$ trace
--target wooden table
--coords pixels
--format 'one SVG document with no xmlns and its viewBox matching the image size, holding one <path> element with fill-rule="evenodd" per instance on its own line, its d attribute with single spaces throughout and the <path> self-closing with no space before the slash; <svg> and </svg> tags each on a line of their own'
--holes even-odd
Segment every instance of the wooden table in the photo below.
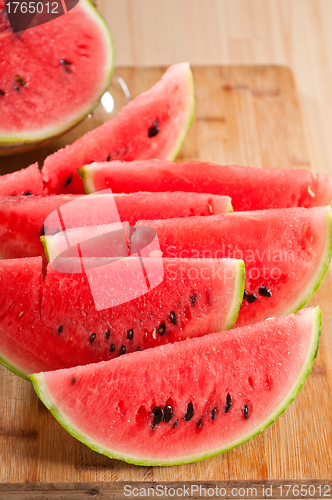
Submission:
<svg viewBox="0 0 332 500">
<path fill-rule="evenodd" d="M 332 477 L 332 334 L 332 277 L 330 272 L 309 305 L 321 304 L 323 320 L 323 329 L 318 356 L 310 376 L 298 397 L 277 422 L 251 441 L 225 454 L 199 463 L 173 467 L 140 467 L 109 459 L 92 451 L 71 437 L 54 419 L 35 395 L 32 385 L 0 367 L 0 499 L 87 499 L 94 495 L 98 498 L 112 498 L 115 482 L 128 481 L 192 481 L 292 479 L 326 479 Z M 198 159 L 222 163 L 248 164 L 254 166 L 273 165 L 280 168 L 292 168 L 303 167 L 315 170 L 309 155 L 298 101 L 291 72 L 287 69 L 273 66 L 239 67 L 194 67 L 197 108 L 196 118 L 178 158 L 182 160 Z M 162 75 L 163 68 L 123 68 L 117 70 L 128 84 L 134 96 L 146 89 Z"/>
</svg>

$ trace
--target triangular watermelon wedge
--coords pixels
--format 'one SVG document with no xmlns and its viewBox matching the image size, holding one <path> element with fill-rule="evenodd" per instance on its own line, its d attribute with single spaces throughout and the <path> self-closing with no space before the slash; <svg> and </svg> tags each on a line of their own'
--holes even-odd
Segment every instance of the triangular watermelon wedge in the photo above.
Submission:
<svg viewBox="0 0 332 500">
<path fill-rule="evenodd" d="M 237 212 L 207 217 L 153 221 L 143 221 L 136 225 L 149 226 L 157 232 L 160 247 L 164 257 L 209 258 L 240 258 L 244 260 L 246 272 L 245 293 L 236 326 L 241 326 L 259 321 L 271 316 L 285 315 L 297 311 L 304 306 L 319 287 L 328 269 L 332 252 L 332 220 L 331 207 L 275 209 L 257 211 Z M 140 245 L 140 232 L 136 231 L 131 238 L 132 250 Z"/>
<path fill-rule="evenodd" d="M 86 193 L 92 193 L 111 188 L 114 193 L 128 193 L 144 190 L 157 192 L 162 191 L 186 191 L 227 195 L 231 197 L 233 206 L 235 211 L 257 210 L 275 208 L 305 207 L 324 206 L 332 203 L 332 180 L 320 173 L 315 177 L 309 170 L 299 169 L 256 168 L 232 165 L 220 165 L 204 162 L 193 161 L 182 163 L 154 160 L 139 160 L 130 162 L 123 162 L 119 161 L 96 163 L 82 167 L 79 171 L 84 183 Z"/>
<path fill-rule="evenodd" d="M 73 436 L 100 453 L 130 462 L 145 465 L 169 465 L 198 461 L 226 451 L 249 440 L 275 421 L 293 400 L 305 382 L 317 353 L 321 322 L 319 308 L 303 310 L 296 315 L 272 319 L 253 325 L 132 354 L 107 362 L 30 376 L 37 394 L 54 416 Z"/>
<path fill-rule="evenodd" d="M 55 272 L 49 264 L 44 283 L 42 279 L 42 258 L 0 260 L 0 362 L 16 373 L 26 378 L 29 374 L 41 371 L 48 371 L 107 360 L 138 350 L 142 350 L 233 327 L 241 304 L 244 286 L 244 261 L 232 259 L 178 259 L 144 258 L 142 263 L 140 259 L 134 257 L 118 259 L 62 259 Z"/>
<path fill-rule="evenodd" d="M 63 149 L 46 158 L 42 171 L 46 187 L 50 193 L 84 193 L 83 181 L 77 172 L 78 168 L 96 161 L 125 160 L 156 158 L 163 159 L 175 159 L 193 119 L 194 109 L 194 90 L 193 77 L 188 63 L 179 63 L 171 66 L 162 77 L 151 89 L 140 95 L 122 109 L 118 116 L 93 130 Z"/>
</svg>

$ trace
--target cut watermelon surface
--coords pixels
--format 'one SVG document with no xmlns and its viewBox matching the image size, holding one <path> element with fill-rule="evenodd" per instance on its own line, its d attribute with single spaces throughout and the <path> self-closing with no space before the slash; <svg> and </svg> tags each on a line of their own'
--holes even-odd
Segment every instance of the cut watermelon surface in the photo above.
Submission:
<svg viewBox="0 0 332 500">
<path fill-rule="evenodd" d="M 46 194 L 44 191 L 44 185 L 41 173 L 36 162 L 27 168 L 5 175 L 0 176 L 0 196 L 29 195 L 29 194 L 42 195 Z"/>
<path fill-rule="evenodd" d="M 324 206 L 332 203 L 332 181 L 323 174 L 318 174 L 316 178 L 309 170 L 300 169 L 296 170 L 267 168 L 257 169 L 251 167 L 218 165 L 200 162 L 173 163 L 168 161 L 145 160 L 143 161 L 123 162 L 117 161 L 111 162 L 95 163 L 82 167 L 79 172 L 83 179 L 86 193 L 90 193 L 109 188 L 115 193 L 120 192 L 129 193 L 143 190 L 150 191 L 185 191 L 219 194 L 231 196 L 234 211 L 256 210 L 274 208 L 305 207 Z"/>
<path fill-rule="evenodd" d="M 6 23 L 7 17 L 3 1 L 0 2 L 0 25 L 2 29 L 0 40 L 0 63 L 1 67 L 0 88 L 1 122 L 0 127 L 0 154 L 16 153 L 18 148 L 42 142 L 63 133 L 80 121 L 96 106 L 109 85 L 113 68 L 114 54 L 111 36 L 107 25 L 89 0 L 80 0 L 79 4 L 66 14 L 48 23 L 24 31 L 20 37 L 13 33 Z"/>
<path fill-rule="evenodd" d="M 126 221 L 132 226 L 140 219 L 157 219 L 177 217 L 204 216 L 232 211 L 231 201 L 229 197 L 194 193 L 150 193 L 141 192 L 130 194 L 108 194 L 88 196 L 74 195 L 28 196 L 0 196 L 0 258 L 18 258 L 40 256 L 44 256 L 44 250 L 39 238 L 47 233 L 49 235 L 64 229 L 110 223 L 118 221 Z"/>
<path fill-rule="evenodd" d="M 50 265 L 45 279 L 42 283 L 42 258 L 0 260 L 0 291 L 2 299 L 0 306 L 0 356 L 2 364 L 25 378 L 32 373 L 93 363 L 114 358 L 126 353 L 230 328 L 234 325 L 242 301 L 244 285 L 244 267 L 242 261 L 229 259 L 222 260 L 200 259 L 144 259 L 144 273 L 139 259 L 133 257 L 113 262 L 94 259 L 83 259 L 85 273 L 69 273 L 52 271 Z M 124 293 L 125 299 L 116 306 L 105 308 L 116 294 Z M 63 259 L 63 269 L 77 267 L 74 259 Z M 161 270 L 163 274 L 159 282 L 152 282 Z M 127 270 L 137 272 L 134 279 Z M 96 308 L 104 300 L 102 309 Z"/>
<path fill-rule="evenodd" d="M 300 208 L 280 209 L 246 212 L 237 212 L 204 218 L 193 218 L 158 221 L 141 221 L 139 225 L 152 227 L 157 233 L 160 247 L 164 257 L 207 258 L 241 258 L 245 261 L 246 277 L 244 298 L 237 322 L 237 326 L 253 323 L 271 316 L 277 316 L 297 311 L 306 304 L 312 295 L 318 288 L 327 271 L 331 259 L 332 243 L 332 220 L 330 207 L 317 207 L 310 209 Z M 142 233 L 138 232 L 131 237 L 131 250 L 140 247 L 140 238 Z"/>
<path fill-rule="evenodd" d="M 0 196 L 0 257 L 3 259 L 13 259 L 25 257 L 31 257 L 44 256 L 44 248 L 39 238 L 44 234 L 44 222 L 48 215 L 61 206 L 77 198 L 73 195 L 47 196 L 31 196 Z"/>
<path fill-rule="evenodd" d="M 132 354 L 107 362 L 30 376 L 37 394 L 54 416 L 73 436 L 100 453 L 130 462 L 145 465 L 169 465 L 197 461 L 224 452 L 249 440 L 273 422 L 293 400 L 305 382 L 317 353 L 321 322 L 319 308 L 303 310 L 296 315 L 272 319 L 257 324 Z"/>
<path fill-rule="evenodd" d="M 65 148 L 46 158 L 42 171 L 44 180 L 50 193 L 84 193 L 84 188 L 82 180 L 77 172 L 78 168 L 96 161 L 147 159 L 149 158 L 174 159 L 193 120 L 194 106 L 194 100 L 193 79 L 189 64 L 182 63 L 171 66 L 160 80 L 151 89 L 137 97 L 121 110 L 120 114 L 112 120 L 95 129 Z"/>
</svg>

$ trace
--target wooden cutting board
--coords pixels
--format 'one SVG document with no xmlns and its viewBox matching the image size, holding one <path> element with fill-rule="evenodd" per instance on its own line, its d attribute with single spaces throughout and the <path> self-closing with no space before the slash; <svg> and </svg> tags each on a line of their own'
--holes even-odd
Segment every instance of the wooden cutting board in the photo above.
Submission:
<svg viewBox="0 0 332 500">
<path fill-rule="evenodd" d="M 174 481 L 196 481 L 291 479 L 326 479 L 332 477 L 332 307 L 332 279 L 330 271 L 310 304 L 322 307 L 323 328 L 319 352 L 310 376 L 298 397 L 276 422 L 253 440 L 223 455 L 195 464 L 171 467 L 140 467 L 113 460 L 94 452 L 74 439 L 61 427 L 38 399 L 31 384 L 10 373 L 4 368 L 0 367 L 0 498 L 22 499 L 63 498 L 64 491 L 70 491 L 73 498 L 89 498 L 102 495 L 103 485 L 121 481 L 155 482 Z M 292 74 L 285 68 L 272 66 L 204 67 L 194 68 L 196 100 L 196 119 L 177 160 L 203 160 L 212 162 L 250 165 L 255 167 L 272 166 L 283 168 L 304 167 L 316 172 L 316 167 L 310 163 Z M 164 68 L 117 68 L 118 72 L 126 81 L 133 96 L 149 88 L 163 74 Z M 81 133 L 83 125 L 55 143 L 35 153 L 7 158 L 0 158 L 2 172 L 21 168 L 43 157 L 47 153 Z M 26 495 L 31 490 L 36 490 L 31 497 Z M 45 488 L 51 492 L 46 495 Z"/>
</svg>

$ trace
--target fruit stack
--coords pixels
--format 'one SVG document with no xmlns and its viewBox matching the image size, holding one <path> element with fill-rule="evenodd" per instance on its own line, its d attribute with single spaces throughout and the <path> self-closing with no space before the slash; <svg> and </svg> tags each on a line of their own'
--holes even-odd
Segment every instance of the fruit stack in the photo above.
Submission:
<svg viewBox="0 0 332 500">
<path fill-rule="evenodd" d="M 328 268 L 332 250 L 332 183 L 323 175 L 314 176 L 308 171 L 214 165 L 200 162 L 172 163 L 195 114 L 193 78 L 188 63 L 171 66 L 159 82 L 127 105 L 117 117 L 47 158 L 40 172 L 37 165 L 0 178 L 0 293 L 0 360 L 8 369 L 33 382 L 36 392 L 60 423 L 75 437 L 100 453 L 137 464 L 168 465 L 196 461 L 227 451 L 260 433 L 286 409 L 304 384 L 317 353 L 321 322 L 319 307 L 301 309 L 318 288 Z"/>
</svg>

